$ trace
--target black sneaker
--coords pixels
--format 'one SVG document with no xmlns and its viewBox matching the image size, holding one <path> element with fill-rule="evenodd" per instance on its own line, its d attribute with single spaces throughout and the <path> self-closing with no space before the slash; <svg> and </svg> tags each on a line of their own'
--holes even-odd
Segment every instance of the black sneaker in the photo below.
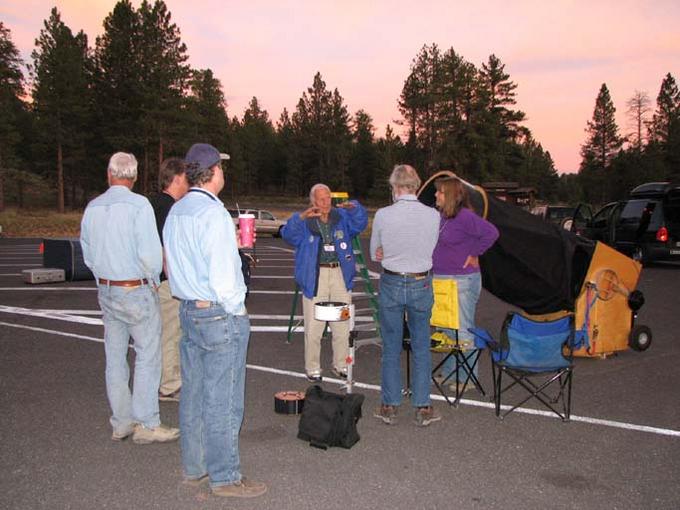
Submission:
<svg viewBox="0 0 680 510">
<path fill-rule="evenodd" d="M 339 369 L 333 368 L 332 370 L 331 368 L 331 373 L 335 376 L 341 379 L 346 380 L 347 378 L 347 369 Z"/>
<path fill-rule="evenodd" d="M 313 372 L 306 373 L 307 380 L 311 382 L 321 382 L 322 380 L 321 372 L 315 371 Z"/>
</svg>

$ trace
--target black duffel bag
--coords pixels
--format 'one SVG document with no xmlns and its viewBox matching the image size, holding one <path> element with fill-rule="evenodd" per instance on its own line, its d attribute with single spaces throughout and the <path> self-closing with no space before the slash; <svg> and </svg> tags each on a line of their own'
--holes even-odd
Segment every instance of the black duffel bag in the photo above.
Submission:
<svg viewBox="0 0 680 510">
<path fill-rule="evenodd" d="M 358 394 L 351 394 L 341 395 L 323 390 L 320 386 L 315 385 L 308 388 L 305 394 L 305 401 L 299 424 L 298 438 L 310 442 L 311 446 L 325 449 L 336 446 L 349 449 L 360 439 L 356 425 L 361 416 L 361 409 L 364 399 L 364 395 Z"/>
</svg>

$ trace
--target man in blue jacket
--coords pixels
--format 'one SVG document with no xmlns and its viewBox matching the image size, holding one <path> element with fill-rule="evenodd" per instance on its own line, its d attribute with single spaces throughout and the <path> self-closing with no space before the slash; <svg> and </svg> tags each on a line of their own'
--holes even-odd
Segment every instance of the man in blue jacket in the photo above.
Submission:
<svg viewBox="0 0 680 510">
<path fill-rule="evenodd" d="M 367 211 L 355 200 L 332 206 L 330 188 L 324 184 L 315 184 L 310 191 L 311 207 L 292 216 L 282 230 L 282 236 L 285 241 L 296 248 L 295 265 L 295 281 L 302 291 L 305 333 L 305 368 L 308 379 L 314 382 L 321 381 L 320 348 L 325 322 L 314 319 L 314 306 L 317 302 L 332 301 L 350 303 L 354 277 L 356 271 L 352 243 L 353 238 L 360 234 L 367 226 Z M 349 343 L 349 321 L 330 322 L 333 341 L 333 374 L 341 378 L 347 378 L 346 360 Z"/>
</svg>

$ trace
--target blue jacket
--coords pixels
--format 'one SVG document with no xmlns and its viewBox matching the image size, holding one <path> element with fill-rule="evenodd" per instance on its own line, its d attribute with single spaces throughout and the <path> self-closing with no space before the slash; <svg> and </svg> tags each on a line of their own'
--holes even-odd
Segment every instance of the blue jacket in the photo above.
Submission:
<svg viewBox="0 0 680 510">
<path fill-rule="evenodd" d="M 299 213 L 294 213 L 283 228 L 281 234 L 286 242 L 296 248 L 295 265 L 295 280 L 305 296 L 311 300 L 317 293 L 321 244 L 321 237 L 316 218 L 301 219 Z M 352 244 L 352 240 L 366 228 L 368 220 L 366 210 L 356 201 L 352 201 L 354 208 L 332 208 L 329 217 L 329 221 L 336 251 L 347 290 L 353 289 L 353 281 L 356 271 Z"/>
</svg>

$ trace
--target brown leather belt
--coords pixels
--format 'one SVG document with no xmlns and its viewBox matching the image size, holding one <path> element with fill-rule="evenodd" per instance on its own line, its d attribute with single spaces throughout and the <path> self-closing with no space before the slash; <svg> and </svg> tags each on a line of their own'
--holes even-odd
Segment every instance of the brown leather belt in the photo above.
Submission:
<svg viewBox="0 0 680 510">
<path fill-rule="evenodd" d="M 424 277 L 428 275 L 429 271 L 417 273 L 399 272 L 397 272 L 391 271 L 387 269 L 383 269 L 383 272 L 386 274 L 405 277 L 415 278 Z"/>
<path fill-rule="evenodd" d="M 99 284 L 104 285 L 126 287 L 135 287 L 147 284 L 149 280 L 145 279 L 125 280 L 113 281 L 115 280 L 109 280 L 102 278 L 98 279 Z"/>
<path fill-rule="evenodd" d="M 320 267 L 329 268 L 334 268 L 339 267 L 339 262 L 334 262 L 330 263 L 320 263 L 319 265 Z"/>
</svg>

